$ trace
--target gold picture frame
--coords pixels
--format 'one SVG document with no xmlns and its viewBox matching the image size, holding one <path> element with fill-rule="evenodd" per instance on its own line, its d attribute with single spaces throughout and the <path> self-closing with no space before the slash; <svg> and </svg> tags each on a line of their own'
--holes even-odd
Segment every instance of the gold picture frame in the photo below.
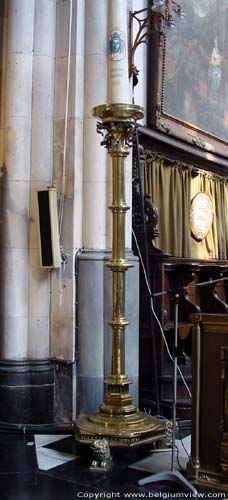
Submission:
<svg viewBox="0 0 228 500">
<path fill-rule="evenodd" d="M 151 41 L 150 62 L 150 76 L 148 86 L 149 102 L 148 125 L 161 131 L 166 134 L 182 140 L 200 148 L 206 152 L 217 154 L 227 158 L 228 150 L 228 0 L 180 0 L 181 8 L 186 14 L 185 21 L 175 19 L 176 26 L 159 35 L 155 34 Z"/>
</svg>

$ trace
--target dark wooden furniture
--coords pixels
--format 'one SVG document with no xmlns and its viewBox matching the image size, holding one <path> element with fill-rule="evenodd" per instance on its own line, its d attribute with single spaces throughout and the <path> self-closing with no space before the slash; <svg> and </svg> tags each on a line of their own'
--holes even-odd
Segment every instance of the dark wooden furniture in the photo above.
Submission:
<svg viewBox="0 0 228 500">
<path fill-rule="evenodd" d="M 227 445 L 228 429 L 227 422 L 228 418 L 227 407 L 228 375 L 227 371 L 228 363 L 228 316 L 223 314 L 200 314 L 193 314 L 190 318 L 193 324 L 193 333 L 192 372 L 193 382 L 192 386 L 193 396 L 192 434 L 191 458 L 187 468 L 197 482 L 204 483 L 210 486 L 220 486 L 226 484 L 226 488 L 228 485 L 228 468 Z"/>
<path fill-rule="evenodd" d="M 223 280 L 228 276 L 228 261 L 205 260 L 198 261 L 190 259 L 169 257 L 149 254 L 151 288 L 154 295 L 154 308 L 163 328 L 169 347 L 172 353 L 174 340 L 174 295 L 175 289 L 179 294 L 179 319 L 178 328 L 179 338 L 178 361 L 190 390 L 192 385 L 191 380 L 191 335 L 193 323 L 189 315 L 203 313 L 227 314 L 228 308 L 228 281 Z M 156 396 L 155 389 L 155 379 L 157 375 L 160 411 L 167 416 L 171 416 L 172 398 L 172 364 L 169 360 L 159 326 L 154 317 L 150 318 L 150 303 L 143 275 L 141 275 L 140 333 L 140 406 L 154 410 Z M 191 419 L 191 399 L 179 375 L 178 378 L 177 407 L 178 419 Z M 153 367 L 153 353 L 152 332 L 155 337 L 156 359 L 157 366 Z M 209 281 L 219 280 L 207 286 L 194 286 Z M 170 291 L 163 295 L 155 295 L 163 291 Z"/>
</svg>

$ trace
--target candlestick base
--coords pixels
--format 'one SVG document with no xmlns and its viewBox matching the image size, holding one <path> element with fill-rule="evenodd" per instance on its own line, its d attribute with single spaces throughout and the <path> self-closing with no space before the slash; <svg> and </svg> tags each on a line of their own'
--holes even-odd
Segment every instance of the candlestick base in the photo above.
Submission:
<svg viewBox="0 0 228 500">
<path fill-rule="evenodd" d="M 75 426 L 75 437 L 78 442 L 85 445 L 91 445 L 94 440 L 105 438 L 108 442 L 109 446 L 114 447 L 131 447 L 160 441 L 166 437 L 166 433 L 164 425 L 157 418 L 145 415 L 144 413 L 136 410 L 133 414 L 115 416 L 98 413 L 90 416 L 80 415 L 77 420 Z"/>
<path fill-rule="evenodd" d="M 113 216 L 113 233 L 112 258 L 107 264 L 112 273 L 112 319 L 108 322 L 112 330 L 112 372 L 106 380 L 108 386 L 105 401 L 100 405 L 99 412 L 89 416 L 80 415 L 75 424 L 75 438 L 82 444 L 90 444 L 98 438 L 105 438 L 108 442 L 109 446 L 130 447 L 162 440 L 166 435 L 166 426 L 158 419 L 147 415 L 139 411 L 133 403 L 129 390 L 130 381 L 125 373 L 125 328 L 128 324 L 125 315 L 125 274 L 130 265 L 125 255 L 125 217 L 128 207 L 125 200 L 125 159 L 128 155 L 131 148 L 137 120 L 143 118 L 144 112 L 142 107 L 132 104 L 114 103 L 100 105 L 93 109 L 93 115 L 102 120 L 97 123 L 97 130 L 103 137 L 101 144 L 106 147 L 112 158 L 113 184 L 113 196 L 111 208 Z"/>
<path fill-rule="evenodd" d="M 107 439 L 109 446 L 122 447 L 131 447 L 162 440 L 166 437 L 166 425 L 157 418 L 147 415 L 137 409 L 132 400 L 129 390 L 130 381 L 127 376 L 123 376 L 121 380 L 113 381 L 113 376 L 107 378 L 108 388 L 105 399 L 105 402 L 101 404 L 99 408 L 100 412 L 88 416 L 81 414 L 75 423 L 75 434 L 76 440 L 83 444 L 89 444 L 98 438 Z"/>
</svg>

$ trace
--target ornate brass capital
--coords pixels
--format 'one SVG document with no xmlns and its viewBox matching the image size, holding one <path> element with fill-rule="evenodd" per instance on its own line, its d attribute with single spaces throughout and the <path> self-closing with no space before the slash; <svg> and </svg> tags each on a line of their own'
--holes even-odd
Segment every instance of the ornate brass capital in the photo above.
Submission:
<svg viewBox="0 0 228 500">
<path fill-rule="evenodd" d="M 134 132 L 136 124 L 136 120 L 143 118 L 144 114 L 143 110 L 140 106 L 119 104 L 97 106 L 93 110 L 93 116 L 102 120 L 97 123 L 97 132 L 105 138 L 101 141 L 101 145 L 107 148 L 110 155 L 118 157 L 126 157 L 129 153 L 132 146 Z"/>
</svg>

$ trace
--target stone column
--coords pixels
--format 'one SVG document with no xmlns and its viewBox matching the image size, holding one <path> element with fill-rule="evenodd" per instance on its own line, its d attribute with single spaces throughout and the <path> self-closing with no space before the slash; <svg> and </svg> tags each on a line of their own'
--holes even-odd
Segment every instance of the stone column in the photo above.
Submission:
<svg viewBox="0 0 228 500">
<path fill-rule="evenodd" d="M 0 4 L 0 64 L 1 68 L 0 89 L 0 166 L 4 165 L 3 164 L 3 158 L 4 136 L 4 129 L 5 125 L 4 121 L 5 111 L 5 82 L 6 60 L 6 46 L 7 38 L 6 34 L 7 30 L 7 10 L 3 1 Z M 1 171 L 0 178 L 3 176 Z"/>
<path fill-rule="evenodd" d="M 92 411 L 97 404 L 103 400 L 103 374 L 104 354 L 103 331 L 104 301 L 103 297 L 104 291 L 104 253 L 106 246 L 106 153 L 99 145 L 100 139 L 96 131 L 96 124 L 91 112 L 94 106 L 107 101 L 107 25 L 108 7 L 107 0 L 85 0 L 85 88 L 84 113 L 84 158 L 83 181 L 83 253 L 79 259 L 79 273 L 78 292 L 79 296 L 78 353 L 79 358 L 78 367 L 79 411 Z"/>
<path fill-rule="evenodd" d="M 106 249 L 106 231 L 105 227 L 106 215 L 106 153 L 100 146 L 100 138 L 96 132 L 96 123 L 92 115 L 92 108 L 96 105 L 107 101 L 107 23 L 108 7 L 107 0 L 96 0 L 92 2 L 90 0 L 86 0 L 85 54 L 85 85 L 84 130 L 84 161 L 83 184 L 83 246 L 88 249 Z"/>
<path fill-rule="evenodd" d="M 0 413 L 0 420 L 22 423 L 49 423 L 53 417 L 53 370 L 47 359 L 49 355 L 49 312 L 46 306 L 49 300 L 48 273 L 41 274 L 39 269 L 37 235 L 34 228 L 37 215 L 35 208 L 35 182 L 39 181 L 37 187 L 50 182 L 51 177 L 52 137 L 50 133 L 52 114 L 48 114 L 48 125 L 44 118 L 49 107 L 47 98 L 52 92 L 52 84 L 50 68 L 53 64 L 42 46 L 45 35 L 51 37 L 52 26 L 55 21 L 55 0 L 34 2 L 34 0 L 11 0 L 5 2 L 7 23 L 5 32 L 6 44 L 4 135 L 3 163 L 1 181 L 1 283 L 2 289 L 1 300 L 0 373 L 0 398 L 2 402 Z M 50 83 L 49 91 L 45 90 Z"/>
<path fill-rule="evenodd" d="M 83 161 L 83 128 L 84 106 L 84 26 L 85 4 L 84 0 L 65 0 L 64 0 L 57 0 L 56 34 L 56 57 L 55 90 L 54 141 L 54 184 L 59 194 L 63 193 L 64 197 L 63 220 L 61 230 L 61 240 L 67 259 L 66 267 L 59 273 L 53 270 L 51 280 L 51 357 L 55 358 L 56 372 L 56 403 L 58 420 L 71 420 L 75 414 L 76 400 L 76 363 L 77 307 L 76 303 L 77 287 L 76 271 L 77 265 L 77 254 L 82 245 L 82 183 Z M 68 118 L 66 122 L 67 68 L 70 68 L 68 114 Z M 63 162 L 64 140 L 66 134 L 66 168 L 65 187 L 63 181 Z M 72 16 L 70 56 L 68 65 L 70 21 Z"/>
<path fill-rule="evenodd" d="M 54 108 L 54 78 L 55 56 L 55 34 L 56 4 L 55 0 L 37 0 L 35 5 L 34 45 L 33 60 L 32 116 L 31 129 L 31 159 L 30 182 L 29 245 L 29 327 L 28 350 L 30 359 L 44 359 L 49 357 L 49 336 L 50 288 L 49 284 L 50 272 L 40 268 L 40 256 L 37 221 L 37 204 L 36 191 L 45 189 L 52 184 L 53 158 L 53 130 Z"/>
<path fill-rule="evenodd" d="M 1 252 L 2 292 L 1 313 L 2 333 L 0 341 L 1 345 L 1 356 L 7 359 L 22 360 L 27 358 L 28 354 L 28 242 L 29 238 L 28 225 L 29 201 L 29 188 L 31 161 L 30 155 L 31 139 L 32 91 L 32 74 L 34 31 L 34 0 L 10 0 L 8 6 L 7 47 L 6 78 L 4 160 L 1 179 L 2 189 L 2 218 L 1 241 Z"/>
</svg>

